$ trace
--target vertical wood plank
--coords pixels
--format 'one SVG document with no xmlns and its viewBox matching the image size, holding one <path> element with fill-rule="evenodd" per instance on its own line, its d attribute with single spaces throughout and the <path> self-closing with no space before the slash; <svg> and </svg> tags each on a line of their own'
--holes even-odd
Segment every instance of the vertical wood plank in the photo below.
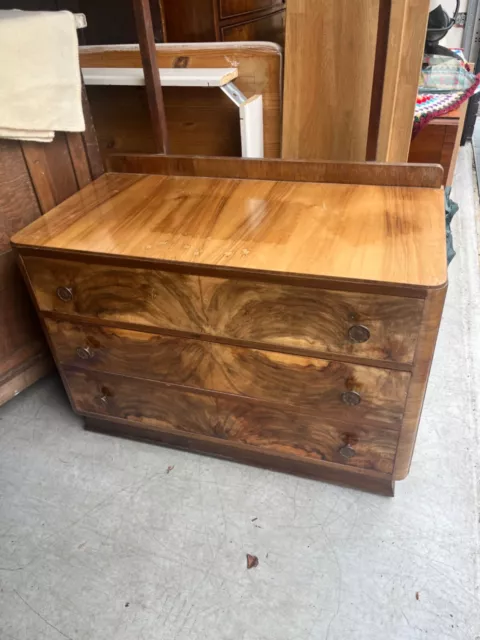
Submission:
<svg viewBox="0 0 480 640">
<path fill-rule="evenodd" d="M 389 38 L 384 89 L 376 160 L 383 162 L 404 162 L 408 160 L 419 76 L 422 60 L 429 9 L 429 0 L 392 0 Z"/>
<path fill-rule="evenodd" d="M 23 154 L 20 142 L 12 140 L 1 140 L 0 145 L 0 406 L 46 373 L 51 365 L 34 310 L 15 262 L 9 239 L 15 233 L 40 216 L 41 212 L 30 178 Z"/>
<path fill-rule="evenodd" d="M 144 70 L 145 84 L 148 100 L 152 130 L 156 151 L 162 153 L 168 153 L 168 137 L 163 96 L 156 58 L 156 50 L 150 5 L 148 0 L 133 0 L 136 24 L 142 61 L 142 65 Z"/>
<path fill-rule="evenodd" d="M 22 142 L 22 148 L 31 178 L 42 212 L 46 212 L 78 191 L 78 186 L 65 134 L 61 133 L 56 133 L 54 140 L 50 143 Z"/>
<path fill-rule="evenodd" d="M 78 186 L 81 189 L 92 181 L 91 174 L 82 134 L 78 133 L 69 133 L 65 135 L 70 154 L 72 163 Z"/>
<path fill-rule="evenodd" d="M 83 134 L 83 139 L 89 164 L 91 176 L 93 180 L 99 177 L 105 172 L 103 162 L 100 151 L 97 137 L 92 117 L 90 106 L 85 87 L 82 82 L 82 101 L 85 123 L 85 130 Z"/>
<path fill-rule="evenodd" d="M 384 89 L 390 25 L 391 9 L 392 0 L 380 0 L 378 18 L 377 41 L 376 46 L 372 93 L 371 100 L 366 155 L 366 161 L 375 161 L 377 156 L 377 151 L 380 127 L 380 123 Z"/>
<path fill-rule="evenodd" d="M 379 0 L 293 0 L 289 0 L 286 6 L 285 87 L 284 92 L 282 157 L 288 159 L 356 160 L 365 161 L 373 79 L 379 8 Z"/>
</svg>

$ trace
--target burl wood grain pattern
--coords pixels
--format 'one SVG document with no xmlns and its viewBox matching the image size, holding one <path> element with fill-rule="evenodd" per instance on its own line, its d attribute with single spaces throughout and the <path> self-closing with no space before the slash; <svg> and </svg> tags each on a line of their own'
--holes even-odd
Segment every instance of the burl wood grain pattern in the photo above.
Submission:
<svg viewBox="0 0 480 640">
<path fill-rule="evenodd" d="M 61 364 L 138 377 L 156 379 L 164 382 L 211 391 L 239 395 L 293 407 L 297 410 L 346 421 L 383 422 L 392 425 L 399 424 L 402 418 L 410 374 L 403 372 L 248 348 L 107 327 L 80 325 L 45 319 L 57 358 Z M 343 394 L 354 391 L 361 402 L 355 407 L 345 403 Z"/>
<path fill-rule="evenodd" d="M 159 383 L 78 370 L 64 370 L 76 410 L 84 413 L 128 420 L 160 430 L 177 431 L 226 440 L 238 444 L 249 445 L 279 453 L 288 454 L 320 461 L 329 461 L 363 469 L 371 469 L 387 474 L 392 472 L 398 433 L 392 429 L 376 427 L 372 429 L 355 424 L 341 426 L 295 412 L 248 402 L 239 398 L 221 398 L 185 392 L 163 386 Z M 348 455 L 342 455 L 341 450 L 345 451 L 348 446 Z"/>
<path fill-rule="evenodd" d="M 238 341 L 270 345 L 295 351 L 346 356 L 406 364 L 412 362 L 424 303 L 422 299 L 338 291 L 271 283 L 190 275 L 151 269 L 121 267 L 31 256 L 23 257 L 40 310 L 106 321 L 128 323 L 140 326 L 206 335 Z M 355 342 L 355 330 L 357 326 L 365 327 L 370 335 L 364 342 Z M 65 301 L 57 296 L 58 286 L 72 289 L 72 299 Z"/>
<path fill-rule="evenodd" d="M 446 262 L 443 191 L 435 189 L 262 181 L 123 174 L 106 174 L 13 237 L 14 244 L 103 254 L 285 274 L 299 274 L 317 277 L 382 282 L 396 285 L 439 286 L 446 282 Z"/>
<path fill-rule="evenodd" d="M 347 464 L 319 461 L 313 458 L 283 453 L 273 450 L 222 439 L 173 430 L 169 431 L 132 421 L 89 414 L 85 416 L 85 429 L 119 437 L 130 438 L 201 454 L 220 457 L 224 459 L 282 472 L 292 474 L 372 492 L 390 497 L 394 495 L 395 483 L 391 475 L 368 469 L 352 466 Z"/>
</svg>

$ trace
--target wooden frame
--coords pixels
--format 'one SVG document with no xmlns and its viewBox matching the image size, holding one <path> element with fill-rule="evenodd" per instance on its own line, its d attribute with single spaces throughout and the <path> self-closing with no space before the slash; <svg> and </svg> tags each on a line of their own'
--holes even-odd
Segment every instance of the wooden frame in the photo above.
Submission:
<svg viewBox="0 0 480 640">
<path fill-rule="evenodd" d="M 158 70 L 163 86 L 178 87 L 189 87 L 220 88 L 239 109 L 240 130 L 242 157 L 260 158 L 264 157 L 263 114 L 263 100 L 261 95 L 255 95 L 248 99 L 243 94 L 235 85 L 233 80 L 238 77 L 238 70 L 234 68 L 213 68 L 195 69 L 182 68 L 162 68 Z M 129 67 L 125 68 L 112 67 L 102 68 L 95 67 L 91 68 L 86 67 L 82 69 L 85 85 L 102 86 L 110 85 L 119 86 L 145 86 L 145 75 L 142 69 Z"/>
<path fill-rule="evenodd" d="M 198 69 L 237 69 L 238 73 L 234 86 L 242 96 L 240 102 L 228 94 L 228 101 L 220 92 L 198 87 L 163 87 L 166 113 L 169 135 L 170 153 L 218 156 L 241 156 L 241 139 L 238 121 L 240 104 L 248 102 L 256 95 L 262 95 L 264 157 L 279 157 L 281 144 L 281 99 L 282 55 L 279 47 L 273 43 L 241 43 L 185 44 L 161 44 L 156 46 L 158 68 L 181 69 L 194 74 Z M 102 87 L 88 86 L 87 89 L 102 151 L 105 158 L 113 152 L 155 153 L 150 132 L 148 109 L 144 99 L 144 90 L 140 87 Z M 84 47 L 80 49 L 81 66 L 89 68 L 141 68 L 141 59 L 137 45 Z M 119 108 L 111 111 L 111 101 L 119 102 Z"/>
</svg>

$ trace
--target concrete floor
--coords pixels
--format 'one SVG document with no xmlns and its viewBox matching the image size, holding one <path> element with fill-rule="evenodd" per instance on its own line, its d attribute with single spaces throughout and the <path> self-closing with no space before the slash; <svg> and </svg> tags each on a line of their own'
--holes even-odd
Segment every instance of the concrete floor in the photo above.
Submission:
<svg viewBox="0 0 480 640">
<path fill-rule="evenodd" d="M 478 406 L 480 383 L 479 279 L 470 148 L 461 151 L 454 197 L 461 206 L 454 227 L 457 255 L 450 269 L 450 288 L 411 473 L 407 480 L 397 484 L 396 498 L 392 499 L 186 453 L 82 431 L 82 421 L 72 414 L 56 377 L 41 382 L 0 409 L 0 640 L 328 640 L 445 640 L 480 640 L 480 609 L 478 597 Z M 247 571 L 245 553 L 257 554 L 260 566 Z"/>
</svg>

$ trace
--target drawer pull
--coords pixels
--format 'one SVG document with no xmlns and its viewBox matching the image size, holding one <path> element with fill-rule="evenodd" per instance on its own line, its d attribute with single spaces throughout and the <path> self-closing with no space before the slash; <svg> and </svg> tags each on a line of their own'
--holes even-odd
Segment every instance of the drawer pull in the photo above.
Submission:
<svg viewBox="0 0 480 640">
<path fill-rule="evenodd" d="M 108 396 L 106 395 L 104 395 L 100 397 L 100 401 L 104 407 L 107 407 L 108 405 Z"/>
<path fill-rule="evenodd" d="M 355 406 L 359 405 L 361 401 L 361 397 L 359 393 L 354 391 L 348 391 L 342 393 L 341 398 L 343 403 L 349 406 Z"/>
<path fill-rule="evenodd" d="M 77 347 L 76 350 L 76 354 L 80 359 L 87 360 L 93 358 L 94 354 L 93 350 L 89 347 L 85 347 Z"/>
<path fill-rule="evenodd" d="M 368 328 L 362 325 L 353 325 L 348 332 L 349 337 L 352 342 L 359 343 L 363 343 L 368 341 L 370 337 L 370 332 Z"/>
<path fill-rule="evenodd" d="M 350 459 L 356 455 L 356 450 L 349 444 L 344 445 L 339 451 L 340 455 L 346 459 Z"/>
<path fill-rule="evenodd" d="M 73 292 L 72 288 L 68 287 L 61 286 L 56 289 L 56 294 L 59 299 L 64 302 L 68 302 L 72 300 L 73 298 Z"/>
</svg>

